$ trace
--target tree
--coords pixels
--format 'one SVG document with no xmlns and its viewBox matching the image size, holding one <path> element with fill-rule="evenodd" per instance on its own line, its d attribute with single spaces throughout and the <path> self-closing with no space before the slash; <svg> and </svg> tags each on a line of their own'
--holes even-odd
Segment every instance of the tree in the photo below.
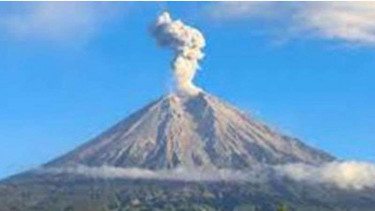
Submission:
<svg viewBox="0 0 375 211">
<path fill-rule="evenodd" d="M 284 204 L 279 204 L 276 209 L 276 211 L 288 211 L 287 206 Z"/>
</svg>

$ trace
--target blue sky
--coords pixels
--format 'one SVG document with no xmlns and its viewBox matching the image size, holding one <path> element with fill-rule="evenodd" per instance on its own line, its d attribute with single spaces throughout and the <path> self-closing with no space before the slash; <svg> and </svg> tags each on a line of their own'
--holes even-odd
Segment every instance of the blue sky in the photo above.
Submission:
<svg viewBox="0 0 375 211">
<path fill-rule="evenodd" d="M 293 135 L 340 158 L 375 162 L 375 91 L 375 59 L 375 24 L 368 20 L 374 19 L 375 4 L 325 3 L 122 3 L 40 3 L 2 2 L 0 9 L 0 177 L 4 177 L 39 165 L 80 145 L 152 100 L 170 91 L 171 83 L 170 61 L 173 55 L 167 50 L 158 48 L 149 32 L 150 25 L 162 10 L 168 9 L 174 18 L 178 18 L 202 31 L 206 39 L 205 57 L 195 79 L 197 85 L 251 113 L 284 133 Z"/>
</svg>

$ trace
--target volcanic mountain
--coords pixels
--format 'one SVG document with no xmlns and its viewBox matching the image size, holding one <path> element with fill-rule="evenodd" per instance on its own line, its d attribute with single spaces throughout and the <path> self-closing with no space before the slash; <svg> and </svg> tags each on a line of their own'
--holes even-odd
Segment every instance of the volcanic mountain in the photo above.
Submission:
<svg viewBox="0 0 375 211">
<path fill-rule="evenodd" d="M 375 208 L 375 190 L 371 189 L 355 190 L 343 190 L 331 184 L 316 185 L 293 180 L 286 177 L 271 177 L 267 179 L 257 178 L 247 174 L 245 180 L 193 180 L 175 179 L 172 172 L 181 167 L 189 170 L 189 177 L 202 177 L 201 173 L 195 169 L 208 169 L 219 173 L 224 169 L 234 173 L 251 171 L 259 166 L 277 166 L 294 163 L 317 165 L 336 160 L 333 156 L 308 146 L 295 138 L 280 134 L 248 114 L 204 92 L 197 95 L 189 95 L 171 94 L 160 98 L 131 115 L 102 134 L 72 151 L 44 165 L 39 169 L 28 171 L 14 176 L 0 182 L 0 211 L 61 211 L 176 210 L 258 210 L 273 211 L 282 203 L 292 210 L 354 210 L 369 211 Z M 140 177 L 111 177 L 119 172 L 136 172 Z M 167 177 L 153 177 L 162 171 Z M 151 172 L 152 177 L 141 177 Z M 76 169 L 73 171 L 64 171 L 64 169 Z M 52 168 L 54 171 L 44 171 Z M 96 169 L 94 173 L 89 169 Z"/>
<path fill-rule="evenodd" d="M 203 49 L 206 44 L 204 36 L 198 29 L 170 16 L 169 12 L 163 12 L 151 27 L 151 33 L 158 45 L 173 52 L 172 68 L 175 81 L 175 93 L 162 97 L 131 115 L 102 134 L 72 151 L 40 167 L 0 181 L 0 211 L 104 211 L 147 210 L 195 210 L 203 211 L 220 210 L 269 211 L 280 210 L 317 211 L 341 210 L 354 211 L 375 211 L 375 190 L 372 178 L 375 173 L 375 167 L 362 164 L 357 168 L 347 170 L 353 163 L 339 165 L 338 173 L 332 174 L 330 166 L 335 166 L 338 162 L 333 156 L 308 146 L 295 138 L 281 134 L 244 112 L 203 91 L 193 83 L 194 76 L 204 55 Z M 348 179 L 356 183 L 341 183 L 340 179 Z M 369 169 L 372 173 L 363 175 Z M 319 169 L 323 166 L 324 174 Z"/>
<path fill-rule="evenodd" d="M 211 95 L 202 92 L 196 96 L 181 96 L 174 94 L 163 97 L 141 109 L 129 117 L 120 122 L 98 137 L 64 156 L 46 165 L 49 166 L 69 166 L 78 164 L 89 166 L 98 166 L 133 167 L 152 169 L 161 169 L 181 167 L 195 168 L 193 167 L 241 169 L 261 164 L 282 164 L 294 162 L 301 162 L 311 164 L 319 164 L 326 161 L 332 161 L 333 157 L 319 150 L 311 148 L 294 138 L 278 134 L 267 126 L 256 120 L 245 113 Z"/>
</svg>

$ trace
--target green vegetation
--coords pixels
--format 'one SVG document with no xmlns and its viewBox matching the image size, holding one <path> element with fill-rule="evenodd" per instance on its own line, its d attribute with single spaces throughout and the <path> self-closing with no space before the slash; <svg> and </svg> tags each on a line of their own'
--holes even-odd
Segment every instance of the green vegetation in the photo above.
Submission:
<svg viewBox="0 0 375 211">
<path fill-rule="evenodd" d="M 285 204 L 282 204 L 278 205 L 278 206 L 276 210 L 277 211 L 288 211 L 287 206 Z"/>
<path fill-rule="evenodd" d="M 315 187 L 309 186 L 308 188 L 301 186 L 290 185 L 277 189 L 268 184 L 259 185 L 248 183 L 196 183 L 134 180 L 130 181 L 122 180 L 80 180 L 65 178 L 45 178 L 41 179 L 36 181 L 28 181 L 17 184 L 0 185 L 0 211 L 7 211 L 131 211 L 141 211 L 145 210 L 166 211 L 268 211 L 327 211 L 337 210 L 366 211 L 373 211 L 374 205 L 374 192 L 365 192 L 362 198 L 355 198 L 351 193 L 341 193 L 345 201 L 341 201 L 333 198 L 334 194 L 327 195 L 325 188 L 321 192 Z M 304 191 L 304 195 L 297 194 L 299 190 L 308 190 L 315 194 L 310 194 Z M 352 208 L 346 210 L 345 203 L 351 203 Z M 302 197 L 312 197 L 310 201 L 305 198 L 297 198 Z M 278 192 L 281 188 L 285 192 Z"/>
</svg>

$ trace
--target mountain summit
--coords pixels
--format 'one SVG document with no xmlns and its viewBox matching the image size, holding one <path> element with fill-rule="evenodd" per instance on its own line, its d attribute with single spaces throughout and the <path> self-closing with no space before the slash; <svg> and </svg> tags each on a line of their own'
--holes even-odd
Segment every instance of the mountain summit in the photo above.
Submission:
<svg viewBox="0 0 375 211">
<path fill-rule="evenodd" d="M 152 169 L 161 169 L 181 167 L 228 168 L 233 169 L 242 169 L 261 164 L 282 164 L 294 162 L 299 162 L 311 164 L 318 164 L 335 159 L 333 157 L 321 151 L 312 148 L 304 144 L 297 139 L 279 134 L 262 123 L 254 119 L 245 113 L 209 94 L 203 92 L 194 96 L 183 96 L 172 94 L 165 96 L 141 109 L 130 116 L 96 138 L 64 156 L 46 165 L 49 166 L 68 166 L 77 164 L 91 166 L 99 166 L 132 167 Z"/>
</svg>

